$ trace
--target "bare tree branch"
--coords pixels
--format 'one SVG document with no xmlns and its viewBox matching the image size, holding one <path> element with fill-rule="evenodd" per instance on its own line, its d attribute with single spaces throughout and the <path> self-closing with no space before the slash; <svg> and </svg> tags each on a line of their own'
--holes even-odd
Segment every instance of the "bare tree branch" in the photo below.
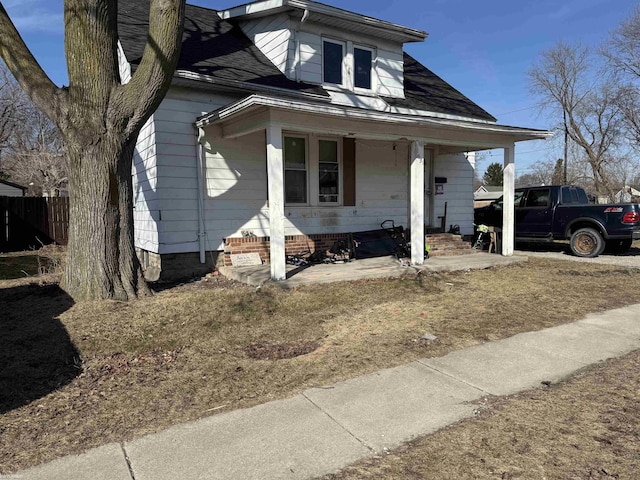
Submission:
<svg viewBox="0 0 640 480">
<path fill-rule="evenodd" d="M 8 15 L 2 3 L 0 3 L 0 54 L 9 69 L 20 85 L 38 107 L 53 121 L 59 120 L 61 111 L 65 106 L 65 92 L 53 83 L 30 52 Z"/>
<path fill-rule="evenodd" d="M 177 64 L 182 43 L 182 26 L 184 22 L 185 0 L 150 0 L 149 29 L 147 41 L 141 62 L 130 82 L 119 88 L 124 104 L 136 106 L 131 114 L 129 133 L 136 133 L 132 127 L 142 124 L 146 119 L 145 112 L 152 112 L 156 109 L 170 84 Z"/>
</svg>

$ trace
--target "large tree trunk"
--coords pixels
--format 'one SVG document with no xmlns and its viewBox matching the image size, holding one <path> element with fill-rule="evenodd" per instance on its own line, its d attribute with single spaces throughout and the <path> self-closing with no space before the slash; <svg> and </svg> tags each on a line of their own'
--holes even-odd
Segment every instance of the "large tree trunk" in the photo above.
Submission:
<svg viewBox="0 0 640 480">
<path fill-rule="evenodd" d="M 82 300 L 99 298 L 124 300 L 133 299 L 149 293 L 135 252 L 133 232 L 133 208 L 131 170 L 134 141 L 124 143 L 122 134 L 108 132 L 92 139 L 85 130 L 81 136 L 73 135 L 66 143 L 71 168 L 70 189 L 73 193 L 70 199 L 70 216 L 68 258 L 61 285 L 74 300 Z"/>
<path fill-rule="evenodd" d="M 64 0 L 65 41 L 69 86 L 60 88 L 54 85 L 29 51 L 0 2 L 0 55 L 21 86 L 59 129 L 65 145 L 70 165 L 69 185 L 71 194 L 70 226 L 67 264 L 61 285 L 75 300 L 96 299 L 132 299 L 149 292 L 134 250 L 133 227 L 133 199 L 131 171 L 134 146 L 140 128 L 159 105 L 171 83 L 180 52 L 184 19 L 185 0 L 149 0 L 149 30 L 143 55 L 131 80 L 125 85 L 121 85 L 118 62 L 117 2 L 110 0 Z"/>
</svg>

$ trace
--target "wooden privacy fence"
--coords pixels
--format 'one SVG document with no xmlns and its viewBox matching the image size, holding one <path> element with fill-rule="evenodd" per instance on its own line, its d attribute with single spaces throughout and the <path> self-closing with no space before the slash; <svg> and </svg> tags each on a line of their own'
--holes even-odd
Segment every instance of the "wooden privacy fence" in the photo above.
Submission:
<svg viewBox="0 0 640 480">
<path fill-rule="evenodd" d="M 0 197 L 0 251 L 4 252 L 38 248 L 44 244 L 56 243 L 62 245 L 66 245 L 68 240 L 69 209 L 69 197 Z"/>
</svg>

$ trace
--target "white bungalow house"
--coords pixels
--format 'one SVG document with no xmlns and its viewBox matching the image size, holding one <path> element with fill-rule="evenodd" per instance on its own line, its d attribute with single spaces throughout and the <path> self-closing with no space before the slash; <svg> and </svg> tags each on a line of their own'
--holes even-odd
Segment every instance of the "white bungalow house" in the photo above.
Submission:
<svg viewBox="0 0 640 480">
<path fill-rule="evenodd" d="M 474 151 L 499 148 L 504 150 L 504 196 L 509 207 L 514 193 L 514 146 L 517 141 L 546 138 L 550 132 L 495 124 L 497 120 L 402 50 L 405 43 L 425 41 L 427 33 L 308 0 L 262 0 L 221 11 L 187 5 L 182 52 L 169 93 L 140 133 L 134 161 L 135 227 L 136 247 L 151 279 L 195 272 L 235 253 L 257 251 L 270 263 L 272 279 L 285 279 L 285 252 L 308 248 L 324 248 L 347 233 L 379 229 L 382 221 L 389 219 L 411 229 L 412 262 L 422 264 L 426 229 L 439 225 L 447 204 L 446 223 L 459 225 L 462 234 L 473 234 Z M 119 1 L 121 78 L 126 83 L 141 59 L 147 31 L 147 2 Z M 503 255 L 513 254 L 513 208 L 505 208 Z"/>
</svg>

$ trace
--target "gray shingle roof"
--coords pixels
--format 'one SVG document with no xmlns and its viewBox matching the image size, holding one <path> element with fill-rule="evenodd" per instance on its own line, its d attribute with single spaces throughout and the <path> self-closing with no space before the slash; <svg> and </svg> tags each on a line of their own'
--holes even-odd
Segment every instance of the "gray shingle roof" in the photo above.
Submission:
<svg viewBox="0 0 640 480">
<path fill-rule="evenodd" d="M 220 18 L 214 10 L 187 4 L 185 15 L 185 27 L 182 50 L 177 69 L 209 76 L 214 79 L 236 81 L 299 92 L 328 96 L 327 92 L 320 86 L 290 80 L 276 68 L 273 64 L 238 27 Z M 409 55 L 404 53 L 404 75 L 405 99 L 384 98 L 390 105 L 402 108 L 440 113 L 491 121 L 497 120 L 484 110 Z M 148 25 L 148 1 L 130 0 L 120 0 L 118 15 L 119 35 L 127 60 L 134 65 L 139 64 L 146 41 Z"/>
<path fill-rule="evenodd" d="M 405 52 L 404 57 L 404 77 L 405 99 L 384 98 L 391 105 L 397 107 L 468 117 L 495 122 L 495 118 L 483 109 Z"/>
<path fill-rule="evenodd" d="M 258 85 L 329 96 L 320 86 L 296 82 L 288 79 L 273 64 L 244 34 L 240 28 L 222 20 L 214 10 L 191 5 L 186 5 L 182 50 L 177 69 L 209 76 L 215 79 L 252 83 Z M 118 32 L 127 60 L 134 65 L 138 65 L 142 57 L 147 36 L 149 1 L 120 0 L 118 8 Z"/>
</svg>

